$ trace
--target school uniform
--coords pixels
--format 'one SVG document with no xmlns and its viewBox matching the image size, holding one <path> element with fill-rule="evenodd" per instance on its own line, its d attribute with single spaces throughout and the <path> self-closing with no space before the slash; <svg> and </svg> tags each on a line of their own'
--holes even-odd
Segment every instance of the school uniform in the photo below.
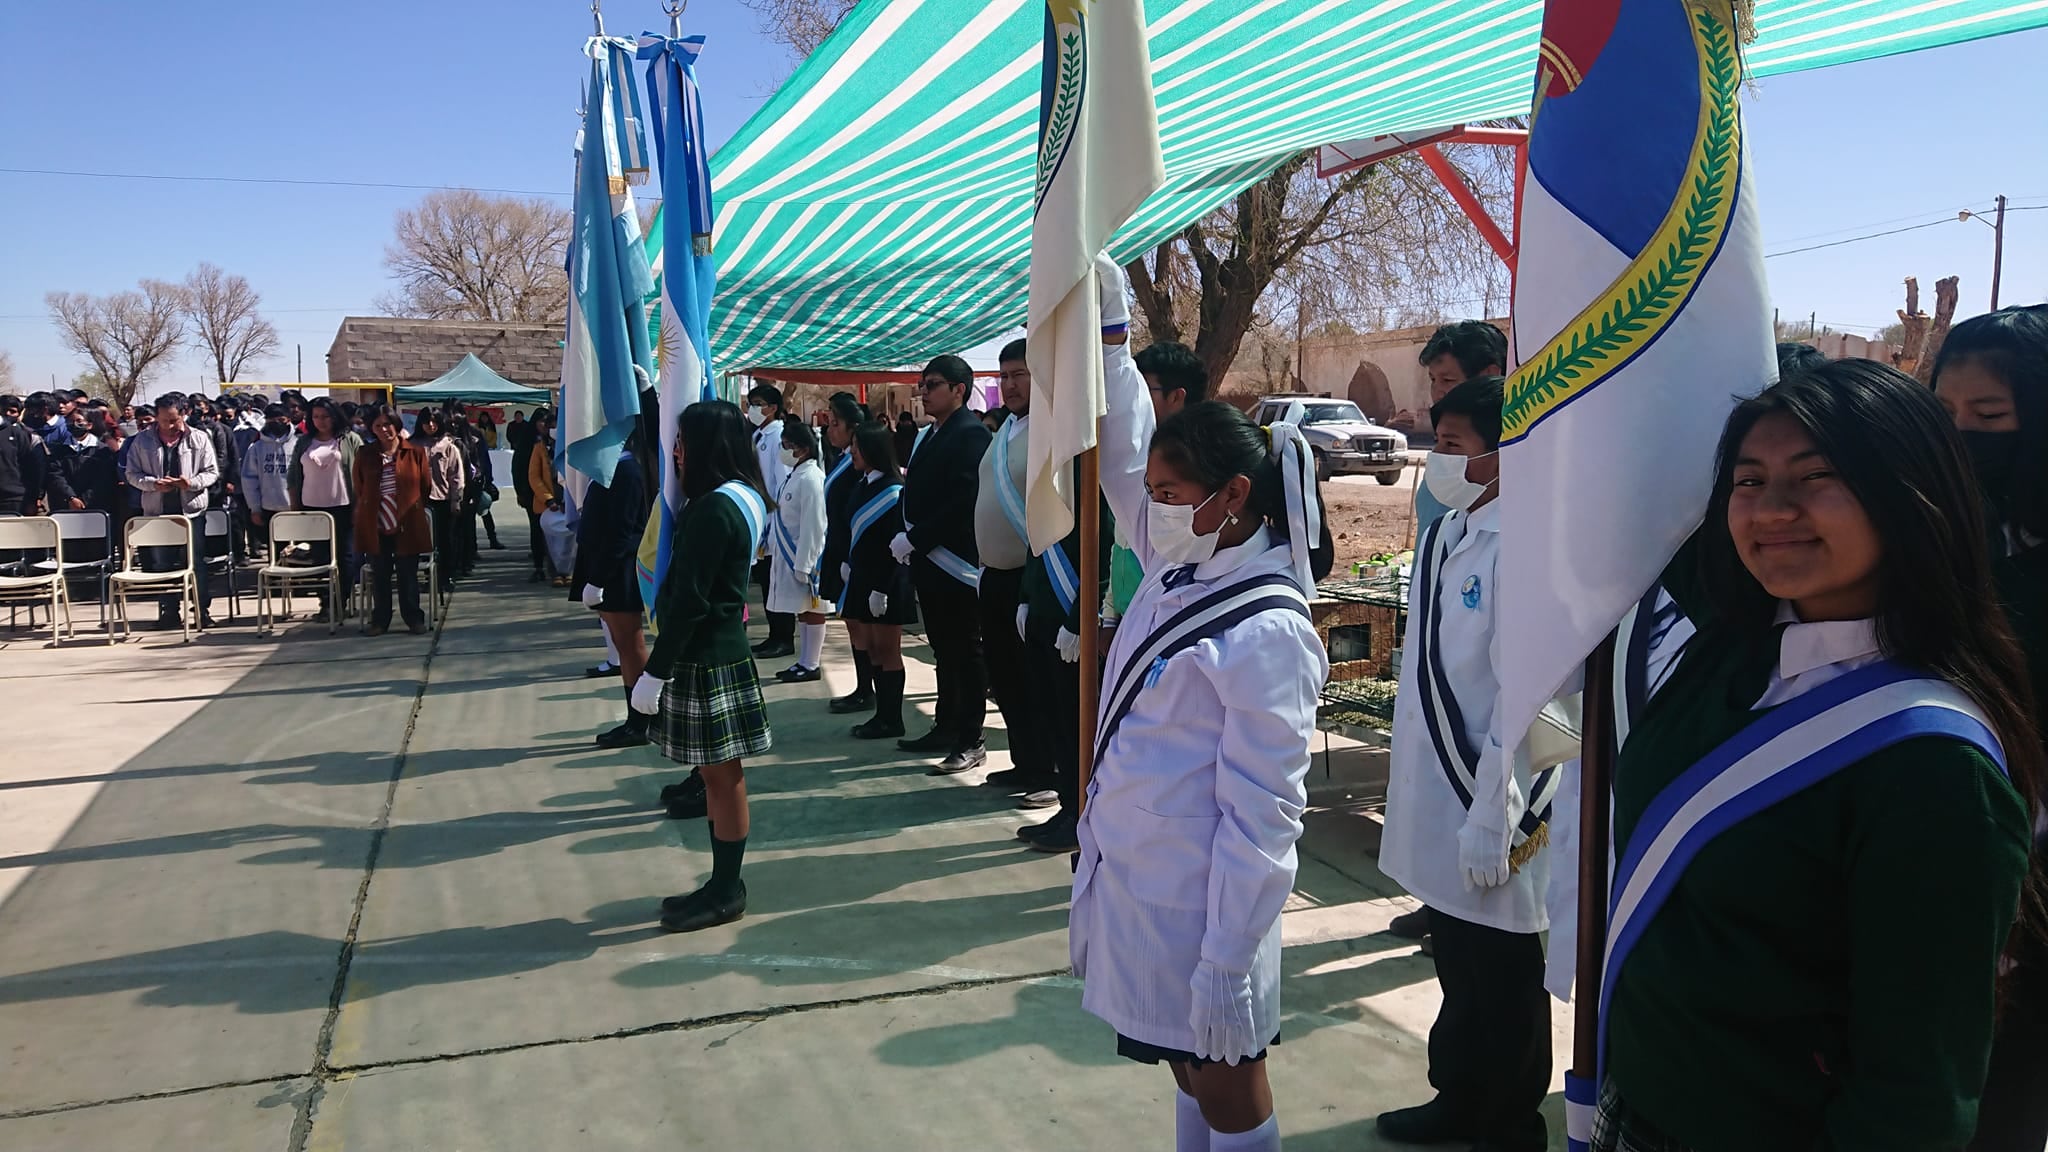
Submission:
<svg viewBox="0 0 2048 1152">
<path fill-rule="evenodd" d="M 853 497 L 864 479 L 852 466 L 852 453 L 842 452 L 838 459 L 825 473 L 824 489 L 825 493 L 826 528 L 819 566 L 819 595 L 829 604 L 838 604 L 845 587 L 845 579 L 840 568 L 847 563 L 852 516 L 854 512 Z"/>
<path fill-rule="evenodd" d="M 1017 608 L 1025 604 L 1024 585 L 1034 561 L 1028 541 L 1024 492 L 1029 416 L 1014 416 L 995 432 L 979 466 L 974 513 L 976 548 L 982 570 L 977 592 L 989 689 L 1004 719 L 1013 767 L 1029 774 L 1051 776 L 1055 767 L 1049 737 L 1058 718 L 1048 714 L 1051 699 L 1036 682 L 1046 667 L 1017 629 Z M 1042 646 L 1051 651 L 1052 641 L 1049 631 L 1042 639 Z"/>
<path fill-rule="evenodd" d="M 916 623 L 918 616 L 909 567 L 894 560 L 888 544 L 902 528 L 901 482 L 870 470 L 853 490 L 849 502 L 854 510 L 849 530 L 848 574 L 839 604 L 841 617 L 854 622 L 905 625 Z M 887 610 L 879 615 L 870 611 L 870 594 L 879 591 L 888 598 Z"/>
<path fill-rule="evenodd" d="M 819 595 L 821 579 L 820 567 L 827 521 L 824 471 L 815 459 L 801 461 L 787 476 L 778 494 L 769 537 L 773 565 L 766 605 L 768 611 L 795 614 L 824 611 L 825 605 Z"/>
<path fill-rule="evenodd" d="M 1387 799 L 1379 862 L 1382 871 L 1429 907 L 1432 951 L 1444 999 L 1429 1037 L 1430 1075 L 1441 1114 L 1458 1128 L 1507 1148 L 1543 1149 L 1548 1133 L 1538 1109 L 1548 1090 L 1551 1068 L 1549 1011 L 1540 934 L 1550 925 L 1544 904 L 1552 854 L 1526 825 L 1518 865 L 1505 884 L 1492 888 L 1471 887 L 1460 864 L 1458 840 L 1475 804 L 1482 805 L 1478 819 L 1497 818 L 1510 784 L 1523 805 L 1510 819 L 1547 820 L 1550 810 L 1542 788 L 1555 786 L 1555 771 L 1536 779 L 1521 748 L 1523 735 L 1497 732 L 1494 721 L 1500 507 L 1496 501 L 1474 512 L 1452 511 L 1426 531 L 1419 545 L 1404 644 L 1404 674 L 1396 698 Z"/>
<path fill-rule="evenodd" d="M 1994 977 L 2028 866 L 2030 828 L 2019 796 L 2005 778 L 1996 739 L 1962 693 L 1883 660 L 1874 620 L 1801 623 L 1786 605 L 1771 628 L 1719 626 L 1687 578 L 1684 552 L 1665 582 L 1698 629 L 1670 680 L 1637 718 L 1615 768 L 1616 922 L 1603 990 L 1603 1083 L 1592 1143 L 1602 1149 L 1926 1149 L 1962 1147 L 1972 1133 L 1992 1040 Z M 1677 806 L 1702 778 L 1717 783 L 1723 827 L 1684 824 L 1695 805 Z M 1738 793 L 1727 784 L 1761 768 L 1766 785 Z M 1676 842 L 1680 851 L 1660 866 L 1661 850 Z M 1762 755 L 1728 759 L 1749 746 Z"/>
<path fill-rule="evenodd" d="M 657 598 L 658 635 L 647 660 L 647 674 L 667 682 L 661 694 L 660 720 L 651 733 L 664 755 L 679 763 L 700 766 L 766 753 L 773 743 L 743 617 L 748 597 L 748 576 L 767 521 L 766 501 L 748 485 L 734 481 L 688 501 L 678 518 L 674 555 Z"/>
<path fill-rule="evenodd" d="M 645 611 L 636 563 L 650 508 L 647 485 L 638 462 L 630 452 L 621 455 L 610 484 L 592 483 L 586 494 L 577 529 L 577 549 L 569 592 L 571 602 L 580 602 L 585 585 L 596 585 L 602 596 L 596 610 L 611 613 L 637 613 Z"/>
<path fill-rule="evenodd" d="M 767 494 L 779 493 L 790 469 L 780 461 L 782 420 L 778 418 L 768 422 L 753 432 L 753 444 Z M 765 645 L 770 646 L 794 643 L 795 619 L 792 613 L 769 607 L 766 611 L 768 635 Z M 755 581 L 762 590 L 764 600 L 771 591 L 773 562 L 772 553 L 758 556 L 753 571 Z"/>
<path fill-rule="evenodd" d="M 1028 672 L 1023 688 L 1030 692 L 1030 710 L 1043 730 L 1060 804 L 1060 816 L 1071 819 L 1079 813 L 1079 700 L 1081 664 L 1063 657 L 1058 642 L 1063 631 L 1074 645 L 1083 629 L 1083 599 L 1080 595 L 1080 539 L 1079 524 L 1054 547 L 1036 557 L 1023 574 L 1021 592 L 1027 612 L 1026 635 L 1023 650 Z M 1113 533 L 1113 514 L 1105 507 L 1099 520 L 1097 604 L 1101 604 L 1109 586 L 1109 557 Z"/>
<path fill-rule="evenodd" d="M 902 507 L 904 530 L 914 551 L 910 566 L 937 672 L 938 686 L 934 730 L 949 738 L 956 752 L 981 745 L 987 685 L 978 593 L 979 565 L 974 519 L 981 461 L 992 437 L 977 415 L 963 405 L 942 422 L 919 434 L 905 474 Z"/>
<path fill-rule="evenodd" d="M 1162 564 L 1142 537 L 1133 541 L 1146 576 L 1110 646 L 1093 773 L 1077 831 L 1081 852 L 1073 884 L 1069 954 L 1084 984 L 1083 1007 L 1116 1028 L 1120 1052 L 1140 1062 L 1259 1059 L 1280 1028 L 1280 913 L 1294 882 L 1315 711 L 1328 664 L 1308 618 L 1304 570 L 1287 543 L 1262 527 L 1245 542 L 1192 566 Z M 1103 491 L 1119 523 L 1145 524 L 1144 466 L 1153 426 L 1152 410 L 1127 346 L 1104 348 L 1110 403 L 1100 434 Z M 1175 617 L 1205 602 L 1198 628 L 1176 627 Z M 1210 603 L 1220 593 L 1236 611 Z M 1198 1005 L 1206 1031 L 1195 1032 Z"/>
</svg>

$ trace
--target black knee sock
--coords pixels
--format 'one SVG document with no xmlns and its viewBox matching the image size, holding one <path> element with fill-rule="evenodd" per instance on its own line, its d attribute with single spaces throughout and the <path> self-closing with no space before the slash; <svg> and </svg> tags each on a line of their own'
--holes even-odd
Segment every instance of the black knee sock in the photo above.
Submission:
<svg viewBox="0 0 2048 1152">
<path fill-rule="evenodd" d="M 892 723 L 898 726 L 902 725 L 902 704 L 906 675 L 903 669 L 890 671 L 877 669 L 874 673 L 875 683 L 876 719 Z"/>
<path fill-rule="evenodd" d="M 712 875 L 706 886 L 720 896 L 732 895 L 737 888 L 740 870 L 746 844 L 745 837 L 735 840 L 721 840 L 714 834 L 710 837 L 713 860 Z"/>
<path fill-rule="evenodd" d="M 857 679 L 857 684 L 854 695 L 870 695 L 874 689 L 874 668 L 866 650 L 855 648 L 852 653 Z"/>
</svg>

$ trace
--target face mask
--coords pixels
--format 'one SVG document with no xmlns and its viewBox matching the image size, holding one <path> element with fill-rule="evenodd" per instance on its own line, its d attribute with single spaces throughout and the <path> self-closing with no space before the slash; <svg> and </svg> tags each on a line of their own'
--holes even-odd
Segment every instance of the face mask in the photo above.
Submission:
<svg viewBox="0 0 2048 1152">
<path fill-rule="evenodd" d="M 1193 527 L 1196 514 L 1217 495 L 1213 494 L 1198 505 L 1174 505 L 1152 502 L 1147 505 L 1147 538 L 1154 552 L 1165 562 L 1175 564 L 1197 564 L 1210 558 L 1216 551 L 1219 531 L 1199 536 Z"/>
<path fill-rule="evenodd" d="M 1985 495 L 1995 504 L 2003 506 L 2009 499 L 2019 454 L 2019 431 L 1976 431 L 1960 432 L 1977 480 Z"/>
<path fill-rule="evenodd" d="M 794 468 L 798 463 L 798 456 L 794 449 L 787 447 L 782 447 L 779 455 L 781 463 L 787 468 Z"/>
<path fill-rule="evenodd" d="M 1466 510 L 1486 492 L 1487 485 L 1471 482 L 1466 476 L 1466 466 L 1471 459 L 1482 459 L 1495 453 L 1488 453 L 1475 457 L 1436 452 L 1427 457 L 1425 472 L 1425 483 L 1430 494 L 1451 509 Z"/>
<path fill-rule="evenodd" d="M 762 407 L 755 405 L 750 405 L 746 410 L 747 418 L 752 425 L 759 427 L 764 421 L 764 411 Z"/>
</svg>

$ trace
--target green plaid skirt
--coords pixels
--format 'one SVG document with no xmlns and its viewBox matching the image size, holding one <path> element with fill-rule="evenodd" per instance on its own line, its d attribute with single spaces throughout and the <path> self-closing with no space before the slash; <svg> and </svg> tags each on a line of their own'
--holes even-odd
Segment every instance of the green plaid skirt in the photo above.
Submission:
<svg viewBox="0 0 2048 1152">
<path fill-rule="evenodd" d="M 693 766 L 711 765 L 769 752 L 772 739 L 754 662 L 750 659 L 719 666 L 678 664 L 662 695 L 660 718 L 653 733 L 657 745 L 670 760 Z"/>
<path fill-rule="evenodd" d="M 1632 1114 L 1609 1079 L 1601 1087 L 1590 1145 L 1591 1152 L 1690 1152 L 1686 1147 L 1664 1137 L 1640 1117 Z"/>
</svg>

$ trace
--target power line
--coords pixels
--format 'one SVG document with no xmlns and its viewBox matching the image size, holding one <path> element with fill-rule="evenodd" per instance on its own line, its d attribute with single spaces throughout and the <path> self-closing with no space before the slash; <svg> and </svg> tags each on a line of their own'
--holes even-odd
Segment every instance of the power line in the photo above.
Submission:
<svg viewBox="0 0 2048 1152">
<path fill-rule="evenodd" d="M 1783 250 L 1765 254 L 1766 259 L 1846 245 L 1871 239 L 1885 237 L 1958 222 L 1954 216 L 1900 228 L 1886 230 L 1808 246 Z"/>
<path fill-rule="evenodd" d="M 430 185 L 387 182 L 227 176 L 210 176 L 0 167 L 1 174 L 170 182 L 248 184 L 419 191 L 462 190 L 504 195 L 538 196 L 564 198 L 573 198 L 573 192 L 554 190 L 541 191 L 453 185 Z"/>
</svg>

